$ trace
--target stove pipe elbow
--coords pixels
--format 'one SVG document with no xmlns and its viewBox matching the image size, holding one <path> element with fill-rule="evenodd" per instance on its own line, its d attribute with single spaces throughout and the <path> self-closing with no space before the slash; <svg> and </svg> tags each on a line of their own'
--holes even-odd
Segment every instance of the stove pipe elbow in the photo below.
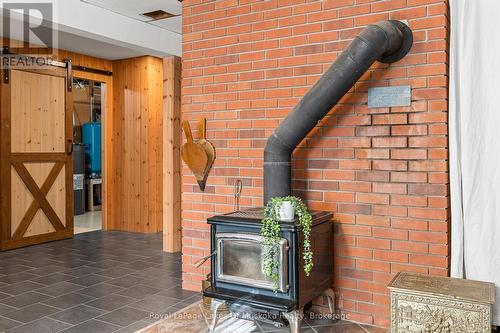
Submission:
<svg viewBox="0 0 500 333">
<path fill-rule="evenodd" d="M 408 26 L 402 22 L 390 20 L 367 26 L 338 57 L 332 65 L 307 93 L 275 130 L 267 142 L 264 152 L 264 205 L 273 197 L 283 197 L 291 194 L 291 155 L 297 146 L 317 124 L 339 101 L 371 66 L 376 60 L 385 63 L 393 63 L 403 58 L 409 51 L 413 42 L 412 32 Z"/>
</svg>

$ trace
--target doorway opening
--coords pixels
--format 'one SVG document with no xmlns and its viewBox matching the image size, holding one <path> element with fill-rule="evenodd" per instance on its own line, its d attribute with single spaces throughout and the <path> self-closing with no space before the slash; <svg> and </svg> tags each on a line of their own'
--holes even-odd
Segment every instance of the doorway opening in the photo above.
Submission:
<svg viewBox="0 0 500 333">
<path fill-rule="evenodd" d="M 104 100 L 102 92 L 105 88 L 105 84 L 101 82 L 75 78 L 73 82 L 73 171 L 74 193 L 74 234 L 103 230 L 102 205 L 102 183 L 103 178 L 102 167 L 103 154 L 102 135 L 102 123 L 104 108 Z"/>
</svg>

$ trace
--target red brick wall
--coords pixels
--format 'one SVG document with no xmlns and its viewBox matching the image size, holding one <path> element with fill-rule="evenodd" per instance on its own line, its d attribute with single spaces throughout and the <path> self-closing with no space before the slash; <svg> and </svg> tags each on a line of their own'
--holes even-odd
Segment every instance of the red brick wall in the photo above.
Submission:
<svg viewBox="0 0 500 333">
<path fill-rule="evenodd" d="M 297 194 L 307 199 L 310 208 L 335 212 L 335 287 L 340 299 L 339 306 L 352 320 L 384 326 L 388 325 L 388 292 L 385 286 L 397 272 L 404 270 L 443 275 L 448 275 L 448 245 L 449 215 L 447 115 L 447 58 L 448 13 L 446 0 L 265 0 L 183 0 L 183 118 L 192 120 L 205 116 L 208 120 L 208 137 L 217 148 L 217 159 L 205 192 L 201 194 L 189 169 L 183 168 L 183 276 L 185 289 L 200 290 L 200 282 L 209 271 L 208 263 L 201 269 L 195 269 L 192 263 L 209 252 L 209 230 L 205 220 L 208 216 L 233 210 L 233 184 L 240 177 L 244 183 L 242 206 L 262 206 L 262 181 L 263 147 L 271 132 L 360 30 L 368 24 L 385 19 L 407 20 L 414 33 L 414 45 L 409 55 L 400 62 L 390 65 L 376 63 L 372 68 L 304 141 L 294 155 L 294 188 Z M 412 107 L 367 109 L 367 91 L 368 87 L 412 84 Z"/>
</svg>

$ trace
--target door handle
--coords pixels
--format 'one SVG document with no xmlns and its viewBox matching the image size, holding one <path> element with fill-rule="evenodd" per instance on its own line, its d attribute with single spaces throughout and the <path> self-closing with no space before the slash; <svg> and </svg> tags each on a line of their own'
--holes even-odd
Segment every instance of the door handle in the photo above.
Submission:
<svg viewBox="0 0 500 333">
<path fill-rule="evenodd" d="M 66 148 L 67 155 L 72 155 L 73 151 L 73 144 L 72 140 L 68 140 L 67 149 Z"/>
</svg>

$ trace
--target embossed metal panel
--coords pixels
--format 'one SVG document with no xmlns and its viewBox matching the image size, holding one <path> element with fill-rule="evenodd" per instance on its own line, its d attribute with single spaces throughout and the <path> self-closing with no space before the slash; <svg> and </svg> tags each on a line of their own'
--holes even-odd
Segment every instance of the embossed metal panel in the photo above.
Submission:
<svg viewBox="0 0 500 333">
<path fill-rule="evenodd" d="M 437 333 L 447 332 L 460 333 L 491 333 L 491 311 L 495 296 L 494 285 L 490 283 L 443 277 L 438 277 L 402 272 L 397 275 L 388 287 L 391 291 L 391 333 L 418 333 L 422 332 Z"/>
</svg>

